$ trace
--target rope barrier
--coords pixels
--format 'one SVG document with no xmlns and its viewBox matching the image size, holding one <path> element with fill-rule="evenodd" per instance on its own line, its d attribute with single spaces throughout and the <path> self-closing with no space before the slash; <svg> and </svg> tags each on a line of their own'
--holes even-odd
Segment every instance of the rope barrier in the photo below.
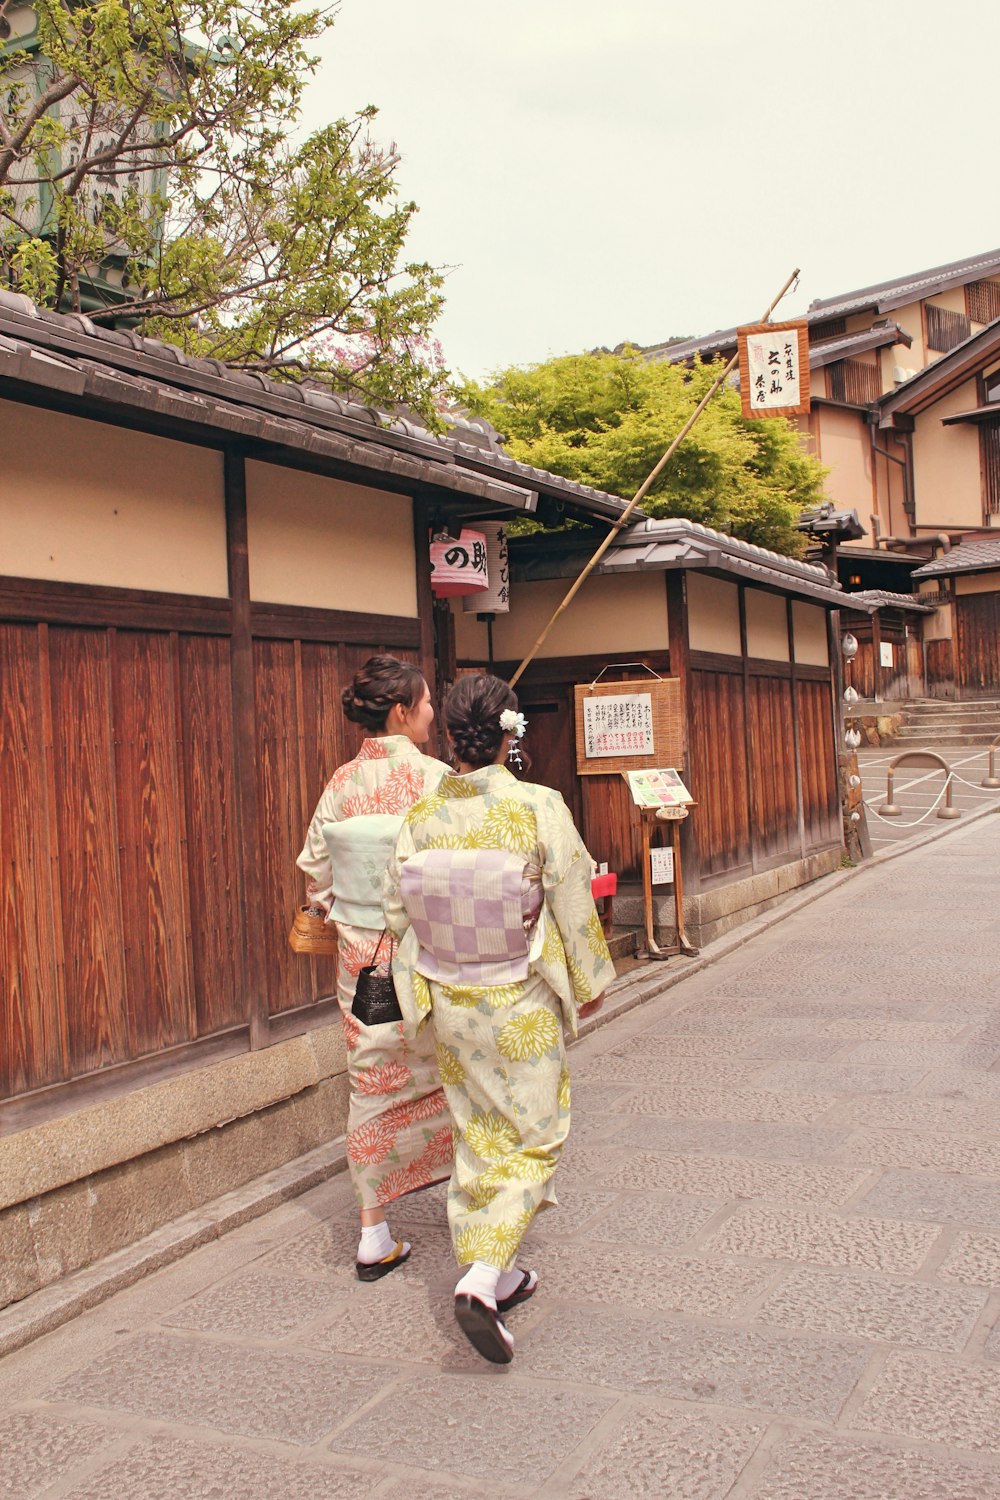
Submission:
<svg viewBox="0 0 1000 1500">
<path fill-rule="evenodd" d="M 865 807 L 882 821 L 887 821 L 897 828 L 905 828 L 914 827 L 921 823 L 933 813 L 947 792 L 949 783 L 952 778 L 950 774 L 944 785 L 934 801 L 924 814 L 910 822 L 900 822 L 893 818 L 885 818 L 867 799 L 862 798 Z"/>
</svg>

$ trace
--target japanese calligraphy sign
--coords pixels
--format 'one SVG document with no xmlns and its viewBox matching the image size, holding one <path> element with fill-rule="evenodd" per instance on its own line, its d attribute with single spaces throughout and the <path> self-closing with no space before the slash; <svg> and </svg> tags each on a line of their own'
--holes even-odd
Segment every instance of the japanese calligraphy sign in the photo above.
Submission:
<svg viewBox="0 0 1000 1500">
<path fill-rule="evenodd" d="M 677 678 L 657 678 L 652 680 L 607 682 L 575 687 L 576 757 L 578 774 L 613 774 L 628 769 L 647 769 L 671 761 L 682 762 L 684 755 L 680 684 Z"/>
<path fill-rule="evenodd" d="M 742 408 L 745 417 L 787 416 L 808 412 L 810 408 L 810 385 L 807 323 L 803 322 L 754 324 L 738 330 L 738 345 Z"/>
<path fill-rule="evenodd" d="M 584 728 L 584 752 L 587 758 L 652 755 L 654 746 L 651 694 L 646 693 L 592 698 L 583 702 Z"/>
</svg>

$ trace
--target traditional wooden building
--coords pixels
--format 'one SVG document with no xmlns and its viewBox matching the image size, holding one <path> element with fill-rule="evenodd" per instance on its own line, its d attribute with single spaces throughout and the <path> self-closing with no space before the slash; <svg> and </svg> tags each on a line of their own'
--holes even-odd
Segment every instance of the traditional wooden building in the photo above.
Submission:
<svg viewBox="0 0 1000 1500">
<path fill-rule="evenodd" d="M 917 568 L 913 575 L 922 600 L 934 599 L 938 634 L 927 649 L 934 650 L 935 686 L 952 688 L 946 695 L 957 699 L 1000 698 L 1000 536 L 981 535 L 964 537 L 959 545 L 943 550 L 939 556 Z"/>
<path fill-rule="evenodd" d="M 846 597 L 822 567 L 781 556 L 684 520 L 647 520 L 624 532 L 550 635 L 518 687 L 530 727 L 529 751 L 572 808 L 595 859 L 608 862 L 624 879 L 638 879 L 640 850 L 637 820 L 622 775 L 576 775 L 574 690 L 604 674 L 637 684 L 651 671 L 680 679 L 684 739 L 682 773 L 699 806 L 684 827 L 684 882 L 689 933 L 703 942 L 770 905 L 783 894 L 839 865 L 842 837 L 838 769 L 839 733 L 832 617 Z M 510 673 L 527 653 L 594 546 L 594 538 L 572 534 L 518 539 L 512 545 L 511 612 L 494 621 L 492 644 L 499 672 Z M 455 612 L 458 666 L 479 666 L 489 655 L 486 628 L 473 613 Z M 634 907 L 620 901 L 617 909 L 637 920 Z"/>
<path fill-rule="evenodd" d="M 807 446 L 830 470 L 826 483 L 831 515 L 806 518 L 814 555 L 828 563 L 847 591 L 875 600 L 877 608 L 857 633 L 862 647 L 857 666 L 863 693 L 894 703 L 923 695 L 946 698 L 1000 694 L 1000 677 L 989 664 L 995 652 L 995 625 L 986 603 L 957 605 L 956 589 L 970 590 L 980 573 L 963 567 L 927 573 L 921 565 L 1000 526 L 1000 251 L 993 251 L 813 302 L 808 309 L 812 411 L 797 420 Z M 681 344 L 650 348 L 648 356 L 676 361 L 727 356 L 736 348 L 735 328 Z M 881 661 L 880 644 L 892 644 L 893 662 Z M 954 579 L 942 591 L 935 580 Z"/>
<path fill-rule="evenodd" d="M 293 955 L 286 934 L 303 889 L 294 861 L 321 785 L 356 742 L 340 711 L 340 690 L 366 655 L 388 649 L 434 670 L 433 614 L 428 563 L 428 527 L 479 516 L 618 517 L 621 501 L 515 463 L 473 422 L 444 437 L 333 396 L 236 373 L 131 333 L 97 329 L 83 317 L 41 313 L 23 298 L 0 292 L 0 1106 L 0 1306 L 339 1133 L 346 1108 L 345 1064 L 331 962 Z"/>
</svg>

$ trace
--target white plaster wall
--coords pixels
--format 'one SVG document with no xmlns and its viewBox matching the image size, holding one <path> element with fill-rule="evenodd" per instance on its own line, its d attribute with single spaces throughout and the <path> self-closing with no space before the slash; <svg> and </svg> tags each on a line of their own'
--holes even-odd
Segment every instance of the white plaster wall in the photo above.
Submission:
<svg viewBox="0 0 1000 1500">
<path fill-rule="evenodd" d="M 742 651 L 740 631 L 738 585 L 704 574 L 687 571 L 688 628 L 690 649 L 740 656 Z"/>
<path fill-rule="evenodd" d="M 222 454 L 216 451 L 14 402 L 0 401 L 0 573 L 25 578 L 222 597 L 228 593 Z"/>
<path fill-rule="evenodd" d="M 247 461 L 248 548 L 251 598 L 259 602 L 415 617 L 418 612 L 411 498 L 257 461 Z"/>
<path fill-rule="evenodd" d="M 958 575 L 954 578 L 955 591 L 958 596 L 996 592 L 1000 591 L 1000 572 L 970 574 L 966 576 Z"/>
<path fill-rule="evenodd" d="M 917 526 L 930 528 L 981 527 L 983 523 L 983 503 L 981 489 L 979 435 L 975 424 L 942 425 L 943 417 L 978 406 L 975 380 L 970 378 L 917 416 L 913 436 L 914 474 Z"/>
<path fill-rule="evenodd" d="M 786 597 L 747 587 L 745 594 L 747 649 L 748 656 L 786 662 L 790 659 L 787 622 Z"/>
<path fill-rule="evenodd" d="M 540 657 L 604 654 L 618 656 L 627 651 L 644 652 L 667 649 L 668 637 L 665 574 L 653 571 L 616 575 L 600 575 L 589 577 L 538 653 Z M 528 652 L 573 583 L 571 578 L 511 584 L 511 613 L 497 616 L 493 626 L 494 656 L 498 661 L 521 660 Z M 479 663 L 488 660 L 487 627 L 471 612 L 466 614 L 459 599 L 453 605 L 456 627 L 456 649 L 459 660 Z"/>
<path fill-rule="evenodd" d="M 827 611 L 821 607 L 796 600 L 792 604 L 795 660 L 797 664 L 825 667 L 829 665 L 827 622 Z"/>
</svg>

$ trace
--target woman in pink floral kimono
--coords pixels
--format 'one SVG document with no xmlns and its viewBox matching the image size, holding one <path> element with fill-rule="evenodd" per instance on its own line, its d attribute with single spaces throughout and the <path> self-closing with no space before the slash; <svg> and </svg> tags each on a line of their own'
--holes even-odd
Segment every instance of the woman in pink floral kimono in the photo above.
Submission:
<svg viewBox="0 0 1000 1500">
<path fill-rule="evenodd" d="M 400 1196 L 450 1176 L 453 1133 L 430 1034 L 405 1040 L 401 1021 L 367 1025 L 351 1012 L 361 968 L 391 958 L 392 937 L 384 936 L 381 893 L 383 875 L 405 815 L 414 802 L 435 790 L 448 768 L 419 750 L 427 741 L 434 715 L 428 687 L 419 669 L 390 656 L 374 656 L 364 665 L 342 697 L 346 718 L 370 730 L 357 755 L 335 772 L 319 801 L 297 863 L 308 877 L 307 900 L 336 925 L 338 940 L 338 998 L 344 1022 L 351 1082 L 346 1151 L 362 1220 L 356 1268 L 360 1280 L 375 1281 L 406 1261 L 411 1245 L 392 1236 L 385 1218 L 386 1205 Z"/>
</svg>

